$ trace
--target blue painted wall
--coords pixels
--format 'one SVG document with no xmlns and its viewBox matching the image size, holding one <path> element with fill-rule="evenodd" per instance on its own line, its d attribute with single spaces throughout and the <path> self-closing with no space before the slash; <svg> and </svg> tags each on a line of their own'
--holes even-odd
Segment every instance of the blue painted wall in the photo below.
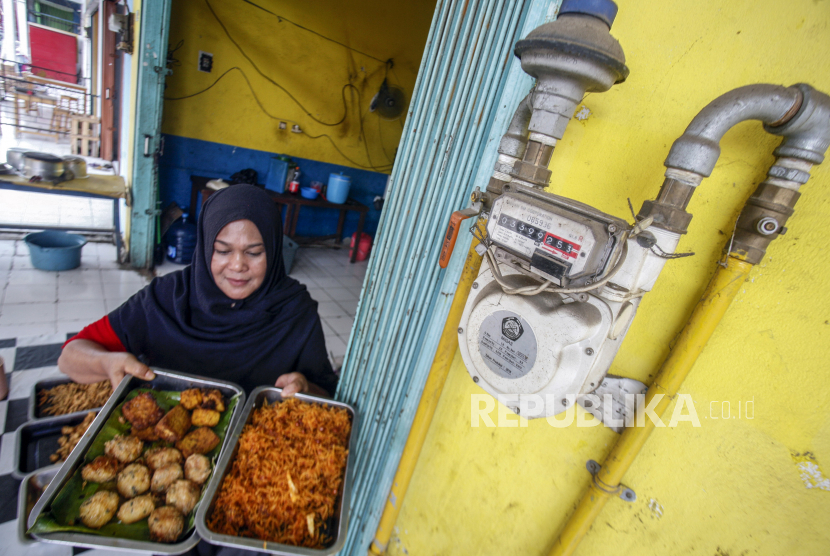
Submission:
<svg viewBox="0 0 830 556">
<path fill-rule="evenodd" d="M 190 176 L 197 175 L 227 179 L 239 170 L 251 168 L 258 172 L 258 183 L 264 183 L 267 176 L 270 158 L 278 154 L 167 134 L 163 134 L 164 140 L 164 153 L 159 162 L 160 197 L 164 208 L 174 201 L 185 210 L 189 207 L 191 183 Z M 380 217 L 380 211 L 374 210 L 373 199 L 378 195 L 383 195 L 388 175 L 384 174 L 301 158 L 291 157 L 301 168 L 300 186 L 308 186 L 313 181 L 328 182 L 329 173 L 342 172 L 351 177 L 350 198 L 370 207 L 363 230 L 374 237 Z M 318 236 L 336 233 L 339 210 L 303 207 L 301 211 L 297 227 L 297 236 Z M 356 231 L 359 213 L 349 212 L 347 216 L 344 235 L 348 236 Z"/>
</svg>

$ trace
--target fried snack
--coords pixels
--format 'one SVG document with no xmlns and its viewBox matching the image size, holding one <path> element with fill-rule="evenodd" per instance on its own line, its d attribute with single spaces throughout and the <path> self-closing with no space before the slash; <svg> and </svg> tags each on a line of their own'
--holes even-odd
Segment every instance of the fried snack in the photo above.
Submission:
<svg viewBox="0 0 830 556">
<path fill-rule="evenodd" d="M 96 412 L 89 412 L 84 419 L 82 423 L 73 427 L 69 426 L 62 427 L 62 436 L 58 439 L 59 447 L 57 451 L 49 457 L 51 462 L 65 461 L 71 452 L 80 440 L 83 435 L 92 423 L 96 416 Z"/>
<path fill-rule="evenodd" d="M 152 476 L 151 487 L 152 492 L 157 493 L 165 492 L 169 487 L 177 481 L 183 479 L 184 475 L 181 466 L 177 463 L 168 463 L 156 469 Z"/>
<path fill-rule="evenodd" d="M 203 409 L 208 409 L 220 412 L 225 411 L 224 399 L 221 392 L 216 389 L 211 389 L 203 391 L 203 398 L 200 407 Z"/>
<path fill-rule="evenodd" d="M 123 463 L 128 463 L 137 459 L 141 454 L 143 447 L 143 442 L 139 439 L 133 436 L 117 435 L 105 443 L 105 454 L 114 457 Z"/>
<path fill-rule="evenodd" d="M 119 463 L 115 458 L 108 456 L 98 456 L 83 468 L 81 473 L 83 481 L 98 483 L 103 483 L 111 481 L 115 479 L 117 474 Z"/>
<path fill-rule="evenodd" d="M 188 411 L 179 404 L 172 409 L 156 424 L 155 429 L 160 439 L 171 443 L 177 442 L 183 438 L 191 426 L 191 420 Z"/>
<path fill-rule="evenodd" d="M 147 467 L 140 464 L 135 463 L 127 466 L 118 474 L 117 481 L 117 488 L 119 493 L 126 498 L 132 498 L 148 491 L 151 484 L 150 473 Z"/>
<path fill-rule="evenodd" d="M 163 506 L 152 511 L 148 519 L 149 528 L 151 540 L 158 542 L 172 543 L 176 541 L 182 533 L 184 528 L 184 518 L 179 510 L 171 506 Z"/>
<path fill-rule="evenodd" d="M 198 484 L 203 484 L 210 477 L 211 471 L 211 465 L 209 459 L 205 456 L 201 454 L 192 454 L 186 459 L 184 467 L 184 475 L 186 479 Z"/>
<path fill-rule="evenodd" d="M 144 459 L 151 470 L 157 469 L 167 464 L 172 463 L 181 464 L 184 459 L 181 453 L 176 448 L 153 448 L 144 453 Z"/>
<path fill-rule="evenodd" d="M 95 493 L 81 504 L 79 512 L 81 521 L 88 527 L 95 529 L 99 529 L 105 525 L 115 516 L 119 506 L 119 496 L 114 492 L 101 490 Z"/>
<path fill-rule="evenodd" d="M 101 407 L 105 404 L 112 392 L 111 384 L 109 380 L 89 384 L 82 384 L 72 383 L 62 384 L 38 392 L 38 416 L 46 415 L 55 416 Z"/>
<path fill-rule="evenodd" d="M 215 448 L 221 441 L 214 431 L 206 427 L 201 427 L 195 429 L 186 436 L 180 441 L 176 443 L 176 446 L 186 458 L 193 454 L 204 454 L 209 452 Z"/>
<path fill-rule="evenodd" d="M 164 416 L 164 412 L 150 393 L 144 392 L 124 404 L 122 408 L 122 414 L 131 424 L 136 429 L 141 430 L 155 425 Z"/>
<path fill-rule="evenodd" d="M 132 524 L 148 517 L 155 508 L 155 503 L 151 495 L 147 494 L 133 498 L 122 504 L 117 514 L 118 519 L 125 524 Z"/>
<path fill-rule="evenodd" d="M 137 430 L 134 426 L 131 430 L 131 434 L 136 437 L 143 441 L 148 442 L 154 442 L 160 440 L 158 435 L 155 430 L 155 426 L 150 426 L 144 429 L 139 429 Z"/>
<path fill-rule="evenodd" d="M 192 482 L 187 480 L 179 480 L 170 486 L 166 493 L 166 501 L 167 505 L 175 507 L 185 516 L 192 511 L 199 499 L 200 491 L 199 486 Z"/>
<path fill-rule="evenodd" d="M 180 404 L 190 411 L 201 406 L 203 398 L 202 391 L 196 388 L 193 388 L 182 391 L 180 397 Z"/>
<path fill-rule="evenodd" d="M 214 410 L 197 408 L 193 412 L 191 417 L 192 425 L 196 427 L 204 426 L 207 427 L 214 427 L 219 422 L 221 414 L 220 412 Z"/>
<path fill-rule="evenodd" d="M 238 442 L 238 452 L 220 487 L 207 523 L 208 528 L 220 534 L 249 537 L 266 541 L 313 548 L 325 547 L 331 540 L 323 531 L 323 525 L 333 516 L 344 476 L 348 452 L 347 448 L 351 427 L 350 416 L 346 410 L 301 402 L 294 398 L 254 410 L 251 421 L 243 430 Z"/>
</svg>

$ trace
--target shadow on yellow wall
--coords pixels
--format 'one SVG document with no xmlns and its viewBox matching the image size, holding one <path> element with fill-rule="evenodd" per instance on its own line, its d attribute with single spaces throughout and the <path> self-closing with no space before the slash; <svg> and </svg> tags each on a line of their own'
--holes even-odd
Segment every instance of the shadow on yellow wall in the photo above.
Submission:
<svg viewBox="0 0 830 556">
<path fill-rule="evenodd" d="M 825 231 L 830 210 L 830 162 L 815 168 L 784 236 L 775 241 L 753 272 L 680 391 L 691 396 L 702 427 L 687 422 L 655 431 L 624 480 L 639 496 L 634 504 L 612 499 L 581 545 L 577 554 L 663 555 L 826 554 L 830 541 L 830 387 L 825 362 L 830 346 L 830 262 Z M 669 147 L 703 106 L 734 87 L 761 82 L 789 85 L 803 81 L 830 93 L 830 6 L 827 1 L 799 0 L 794 2 L 705 0 L 694 3 L 659 0 L 621 0 L 612 33 L 624 47 L 631 74 L 627 82 L 584 100 L 586 120 L 573 120 L 553 156 L 551 190 L 629 220 L 628 198 L 637 211 L 643 201 L 657 196 Z M 591 479 L 584 466 L 589 459 L 602 460 L 618 436 L 607 428 L 552 428 L 545 420 L 521 421 L 511 414 L 514 427 L 471 427 L 471 395 L 483 393 L 469 377 L 457 355 L 397 524 L 388 553 L 396 555 L 461 555 L 546 554 Z M 721 144 L 722 155 L 712 177 L 704 181 L 687 209 L 695 216 L 677 251 L 697 255 L 669 262 L 651 294 L 647 294 L 610 373 L 650 382 L 709 279 L 742 204 L 764 177 L 779 139 L 766 134 L 758 122 L 746 122 L 727 133 Z"/>
<path fill-rule="evenodd" d="M 392 3 L 375 0 L 322 0 L 309 3 L 292 0 L 184 0 L 173 3 L 169 41 L 175 62 L 165 95 L 164 103 L 163 133 L 300 157 L 359 168 L 389 172 L 401 134 L 405 116 L 390 122 L 369 111 L 369 103 L 385 78 L 411 97 L 436 1 L 432 0 Z M 199 71 L 200 51 L 214 55 L 211 72 Z M 303 133 L 289 131 L 296 124 Z M 280 122 L 285 122 L 287 129 L 280 130 Z"/>
</svg>

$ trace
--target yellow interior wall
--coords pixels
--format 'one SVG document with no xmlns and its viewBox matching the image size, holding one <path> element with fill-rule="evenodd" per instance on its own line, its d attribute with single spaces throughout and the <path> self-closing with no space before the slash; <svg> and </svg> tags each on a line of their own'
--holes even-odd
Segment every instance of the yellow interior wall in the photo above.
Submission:
<svg viewBox="0 0 830 556">
<path fill-rule="evenodd" d="M 784 235 L 774 242 L 741 291 L 680 391 L 693 399 L 702 427 L 683 422 L 676 428 L 656 429 L 623 481 L 637 492 L 637 502 L 610 501 L 580 546 L 577 554 L 638 555 L 694 554 L 711 555 L 826 555 L 830 546 L 830 488 L 807 488 L 795 463 L 808 451 L 828 478 L 830 474 L 830 389 L 826 364 L 830 334 L 830 271 L 826 235 L 830 201 L 830 162 L 815 169 Z M 761 82 L 789 85 L 803 81 L 830 93 L 830 10 L 826 1 L 798 0 L 723 1 L 618 0 L 620 11 L 612 31 L 624 48 L 632 75 L 607 93 L 589 95 L 584 103 L 592 113 L 586 121 L 573 121 L 553 154 L 551 190 L 630 220 L 627 197 L 636 209 L 659 192 L 667 150 L 701 108 L 719 95 L 739 86 Z M 605 427 L 555 429 L 544 420 L 531 420 L 526 428 L 471 428 L 471 395 L 484 393 L 471 380 L 457 355 L 390 543 L 390 555 L 461 555 L 546 554 L 590 481 L 584 464 L 590 459 L 601 461 L 619 436 Z M 694 218 L 678 249 L 696 256 L 668 262 L 652 293 L 646 296 L 610 372 L 649 383 L 709 279 L 742 204 L 765 175 L 779 139 L 766 134 L 758 122 L 746 122 L 728 132 L 721 143 L 722 155 L 711 178 L 705 179 L 688 207 Z M 745 412 L 747 400 L 755 402 L 752 420 Z M 724 419 L 726 405 L 729 401 L 732 419 Z"/>
<path fill-rule="evenodd" d="M 411 98 L 436 0 L 391 3 L 380 0 L 317 0 L 311 3 L 294 0 L 257 0 L 253 3 L 327 37 L 382 60 L 394 59 L 394 66 L 387 72 L 385 64 L 301 29 L 241 0 L 180 0 L 173 3 L 169 44 L 174 48 L 181 40 L 183 44 L 172 56 L 179 60 L 167 82 L 166 98 L 188 96 L 210 87 L 225 71 L 238 66 L 250 82 L 250 89 L 240 71 L 232 71 L 204 93 L 184 100 L 165 100 L 162 132 L 170 134 L 355 167 L 388 171 L 402 132 L 404 118 L 388 122 L 369 112 L 369 104 L 386 76 L 390 84 L 404 89 L 407 101 Z M 208 2 L 233 38 L 262 72 L 286 90 L 265 79 L 232 43 L 208 7 Z M 213 53 L 213 70 L 209 73 L 198 71 L 199 51 Z M 344 123 L 332 127 L 315 122 L 286 92 L 294 96 L 316 119 L 333 124 L 346 115 Z M 343 86 L 353 84 L 344 91 L 349 112 L 344 112 Z M 299 134 L 289 131 L 296 122 L 304 132 Z M 287 122 L 288 130 L 279 130 L 279 120 Z M 326 134 L 332 139 L 311 139 Z M 263 106 L 258 105 L 251 88 Z"/>
</svg>

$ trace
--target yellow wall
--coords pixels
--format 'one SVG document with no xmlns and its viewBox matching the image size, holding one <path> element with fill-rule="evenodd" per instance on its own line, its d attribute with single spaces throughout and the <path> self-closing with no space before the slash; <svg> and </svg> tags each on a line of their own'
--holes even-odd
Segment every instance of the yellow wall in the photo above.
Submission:
<svg viewBox="0 0 830 556">
<path fill-rule="evenodd" d="M 694 429 L 690 423 L 655 431 L 624 480 L 639 496 L 634 504 L 611 500 L 580 547 L 578 554 L 632 555 L 701 554 L 827 555 L 830 545 L 830 488 L 807 488 L 796 466 L 797 454 L 811 453 L 827 478 L 830 474 L 830 384 L 826 367 L 830 345 L 830 266 L 826 232 L 830 206 L 830 162 L 815 169 L 789 222 L 789 232 L 773 243 L 764 261 L 756 267 L 680 391 L 691 395 L 703 426 Z M 552 190 L 630 220 L 627 196 L 636 208 L 659 191 L 667 150 L 697 112 L 719 94 L 756 81 L 788 85 L 804 81 L 830 93 L 830 6 L 827 1 L 619 0 L 620 11 L 612 31 L 624 47 L 631 72 L 628 82 L 584 100 L 592 115 L 584 122 L 574 120 L 554 153 Z M 470 395 L 480 393 L 457 356 L 390 544 L 390 555 L 545 555 L 589 482 L 585 461 L 602 459 L 618 436 L 604 427 L 556 429 L 538 419 L 525 428 L 471 428 Z M 694 218 L 678 249 L 697 256 L 669 262 L 651 294 L 647 296 L 610 372 L 649 383 L 708 280 L 741 205 L 765 175 L 778 139 L 765 134 L 757 121 L 738 125 L 721 141 L 722 155 L 712 177 L 704 181 L 688 207 Z M 754 419 L 736 413 L 749 400 L 754 401 Z M 711 419 L 721 416 L 722 402 L 730 402 L 733 419 Z"/>
<path fill-rule="evenodd" d="M 204 93 L 186 100 L 164 101 L 163 133 L 362 168 L 373 166 L 380 170 L 388 170 L 401 135 L 404 120 L 385 121 L 367 110 L 386 73 L 385 64 L 347 49 L 281 20 L 242 0 L 209 0 L 212 7 L 230 34 L 261 71 L 291 93 L 315 117 L 330 124 L 344 116 L 343 86 L 350 83 L 355 87 L 346 89 L 348 113 L 344 124 L 331 127 L 315 122 L 286 93 L 260 75 L 229 39 L 204 0 L 180 0 L 173 3 L 169 44 L 173 47 L 184 41 L 173 55 L 179 62 L 168 79 L 165 97 L 182 97 L 208 88 L 225 71 L 236 66 L 243 70 L 261 103 L 272 116 L 301 125 L 303 135 L 279 130 L 279 121 L 268 117 L 259 106 L 241 73 L 235 69 Z M 382 60 L 394 59 L 394 66 L 388 73 L 388 81 L 404 90 L 408 100 L 412 94 L 436 0 L 391 3 L 380 0 L 254 0 L 257 5 L 326 36 Z M 212 73 L 201 72 L 196 69 L 200 50 L 214 54 Z M 348 160 L 325 139 L 309 138 L 327 133 Z M 367 141 L 361 139 L 361 118 Z"/>
</svg>

